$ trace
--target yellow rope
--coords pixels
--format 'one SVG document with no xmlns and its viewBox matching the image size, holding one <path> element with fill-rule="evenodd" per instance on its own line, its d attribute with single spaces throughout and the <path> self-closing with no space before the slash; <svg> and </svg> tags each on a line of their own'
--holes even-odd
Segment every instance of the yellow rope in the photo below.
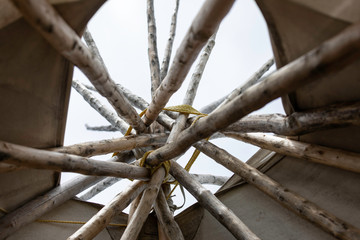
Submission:
<svg viewBox="0 0 360 240">
<path fill-rule="evenodd" d="M 164 182 L 165 183 L 171 184 L 175 184 L 174 188 L 171 191 L 167 197 L 167 200 L 171 195 L 179 184 L 177 181 L 168 182 L 168 175 L 171 166 L 169 161 L 162 162 L 160 165 L 154 167 L 146 164 L 146 160 L 147 156 L 153 151 L 147 151 L 143 156 L 140 161 L 140 166 L 145 167 L 150 169 L 152 174 L 161 166 L 165 168 L 166 172 L 166 176 Z M 173 106 L 163 108 L 163 110 L 181 113 L 182 114 L 191 114 L 198 115 L 198 117 L 193 121 L 192 125 L 196 123 L 201 117 L 204 117 L 208 115 L 203 113 L 202 113 L 197 110 L 191 106 L 186 104 L 181 105 Z M 185 170 L 189 172 L 190 169 L 193 164 L 197 158 L 199 156 L 200 152 L 199 150 L 195 150 L 192 156 L 185 167 Z M 129 136 L 132 130 L 132 126 L 129 126 L 128 130 L 127 131 L 124 136 Z M 146 107 L 139 115 L 141 117 L 146 113 L 147 109 Z M 117 155 L 120 152 L 114 152 L 113 156 Z"/>
<path fill-rule="evenodd" d="M 200 151 L 196 149 L 193 153 L 191 157 L 186 165 L 184 169 L 188 172 L 189 172 L 191 167 L 199 155 L 200 153 Z M 180 184 L 176 181 L 174 181 L 170 183 L 176 184 L 175 185 L 168 195 L 167 194 L 166 200 L 168 200 L 171 196 L 171 194 L 175 191 L 176 187 Z M 199 116 L 195 118 L 195 119 L 191 125 L 191 126 L 195 124 L 201 117 L 207 116 L 207 114 L 203 114 L 199 112 L 201 114 L 196 114 L 199 115 Z M 210 138 L 205 139 L 208 141 L 209 139 Z M 194 111 L 198 112 L 197 110 Z M 192 114 L 194 114 L 193 112 Z"/>
<path fill-rule="evenodd" d="M 151 171 L 151 175 L 158 169 L 161 167 L 164 167 L 165 171 L 165 177 L 163 182 L 165 183 L 167 182 L 170 169 L 171 165 L 170 161 L 167 161 L 163 162 L 156 166 L 153 166 L 146 164 L 146 159 L 149 154 L 155 150 L 150 150 L 144 154 L 140 160 L 139 166 L 149 168 Z"/>
</svg>

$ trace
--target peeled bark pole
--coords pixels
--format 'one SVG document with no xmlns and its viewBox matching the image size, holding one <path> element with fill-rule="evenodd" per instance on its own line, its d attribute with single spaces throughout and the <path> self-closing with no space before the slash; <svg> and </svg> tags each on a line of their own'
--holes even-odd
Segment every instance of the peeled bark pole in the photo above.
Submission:
<svg viewBox="0 0 360 240">
<path fill-rule="evenodd" d="M 102 116 L 114 127 L 124 135 L 129 127 L 129 126 L 110 109 L 108 108 L 104 105 L 88 90 L 87 90 L 85 86 L 78 81 L 74 79 L 72 82 L 72 87 L 83 97 L 86 102 Z"/>
<path fill-rule="evenodd" d="M 139 204 L 134 213 L 123 234 L 121 238 L 123 240 L 132 240 L 130 239 L 136 240 L 144 223 L 146 220 L 153 204 L 157 196 L 162 183 L 165 176 L 165 168 L 161 167 L 154 172 L 149 183 L 147 188 L 145 189 Z"/>
<path fill-rule="evenodd" d="M 27 21 L 60 53 L 67 59 L 79 68 L 89 79 L 101 95 L 105 97 L 115 109 L 119 116 L 123 118 L 138 132 L 146 132 L 146 127 L 145 125 L 135 110 L 125 98 L 121 92 L 117 90 L 116 84 L 110 77 L 106 69 L 98 59 L 94 58 L 89 50 L 74 31 L 63 19 L 50 4 L 47 0 L 11 0 L 19 10 Z"/>
<path fill-rule="evenodd" d="M 241 134 L 243 133 L 225 133 L 226 136 L 234 138 L 257 146 L 261 148 L 267 149 L 281 154 L 291 156 L 308 160 L 314 162 L 346 170 L 355 172 L 360 173 L 360 154 L 358 153 L 346 151 L 339 149 L 335 149 L 307 143 L 297 141 L 274 136 L 257 133 Z"/>
<path fill-rule="evenodd" d="M 299 112 L 295 112 L 288 116 L 277 114 L 249 115 L 243 118 L 227 127 L 224 131 L 229 132 L 247 133 L 252 132 L 271 132 L 279 135 L 292 136 L 299 135 L 319 130 L 328 129 L 337 127 L 354 126 L 360 126 L 360 102 L 347 104 L 337 104 L 313 110 Z"/>
<path fill-rule="evenodd" d="M 206 209 L 222 224 L 238 239 L 245 239 L 252 240 L 259 239 L 238 217 L 209 191 L 200 184 L 184 169 L 180 165 L 173 161 L 172 160 L 170 172 L 172 176 L 194 196 L 202 206 Z"/>
<path fill-rule="evenodd" d="M 147 13 L 148 35 L 148 55 L 150 68 L 151 78 L 151 91 L 152 95 L 153 95 L 155 91 L 159 86 L 161 81 L 160 78 L 160 66 L 158 57 L 157 46 L 156 25 L 154 9 L 154 1 L 152 0 L 147 0 Z"/>
<path fill-rule="evenodd" d="M 194 178 L 197 181 L 201 184 L 209 184 L 214 185 L 221 186 L 226 183 L 226 182 L 229 178 L 230 177 L 223 176 L 219 176 L 207 174 L 191 174 Z"/>
<path fill-rule="evenodd" d="M 104 190 L 121 180 L 123 179 L 121 178 L 111 177 L 107 177 L 98 183 L 94 186 L 88 191 L 79 197 L 80 200 L 86 201 L 92 198 L 103 191 Z"/>
<path fill-rule="evenodd" d="M 105 154 L 127 150 L 131 150 L 135 148 L 144 147 L 154 145 L 164 145 L 167 139 L 168 135 L 164 133 L 160 134 L 148 134 L 129 136 L 124 137 L 120 138 L 97 141 L 86 142 L 67 146 L 49 149 L 49 150 L 54 151 L 61 153 L 65 153 L 77 155 L 87 157 Z"/>
<path fill-rule="evenodd" d="M 232 91 L 226 98 L 217 108 L 220 108 L 226 104 L 245 91 L 250 87 L 254 85 L 259 82 L 261 77 L 267 72 L 274 63 L 274 59 L 270 59 L 257 71 L 243 84 Z"/>
<path fill-rule="evenodd" d="M 176 2 L 175 8 L 171 20 L 170 32 L 168 40 L 166 46 L 162 63 L 160 71 L 160 82 L 164 79 L 167 74 L 168 69 L 172 51 L 173 44 L 175 36 L 176 29 L 177 17 L 179 6 L 179 0 L 175 0 Z"/>
<path fill-rule="evenodd" d="M 75 178 L 70 180 L 51 190 L 45 194 L 34 199 L 17 209 L 0 218 L 0 239 L 4 239 L 24 226 L 34 221 L 47 212 L 59 206 L 79 193 L 84 190 L 101 180 L 104 177 L 92 176 L 79 176 Z"/>
<path fill-rule="evenodd" d="M 151 165 L 157 165 L 161 162 L 175 157 L 187 150 L 192 144 L 200 140 L 208 137 L 212 134 L 223 129 L 243 117 L 255 110 L 259 109 L 269 102 L 277 98 L 293 91 L 301 86 L 316 80 L 321 76 L 325 75 L 345 67 L 345 63 L 356 60 L 360 52 L 360 22 L 347 28 L 337 35 L 323 43 L 318 47 L 288 64 L 264 79 L 263 81 L 252 87 L 234 99 L 230 102 L 208 116 L 199 120 L 196 124 L 183 131 L 178 137 L 176 143 L 170 143 L 156 150 L 147 156 L 147 163 Z"/>
<path fill-rule="evenodd" d="M 172 212 L 171 212 L 167 203 L 165 195 L 162 189 L 160 188 L 154 207 L 158 221 L 159 221 L 162 229 L 168 239 L 173 240 L 183 240 L 184 238 L 180 228 L 179 227 L 175 220 Z"/>
<path fill-rule="evenodd" d="M 133 166 L 125 163 L 117 162 L 110 162 L 95 160 L 83 157 L 67 154 L 36 149 L 0 141 L 0 161 L 17 165 L 22 166 L 40 169 L 46 169 L 58 171 L 62 171 L 75 172 L 83 174 L 101 176 L 111 176 L 136 179 L 147 180 L 149 179 L 150 174 L 149 170 L 142 167 Z"/>
<path fill-rule="evenodd" d="M 339 239 L 344 239 L 351 240 L 360 239 L 360 230 L 338 218 L 330 213 L 327 212 L 315 204 L 287 189 L 264 174 L 233 156 L 224 150 L 208 142 L 203 141 L 195 144 L 195 147 L 228 169 L 241 177 L 250 184 L 252 184 L 275 200 L 296 213 L 319 226 Z"/>
<path fill-rule="evenodd" d="M 85 224 L 72 235 L 67 240 L 84 239 L 92 239 L 106 227 L 110 222 L 114 216 L 124 210 L 134 199 L 137 196 L 149 185 L 145 182 L 139 181 L 135 181 L 129 185 L 110 202 L 106 205 Z"/>
<path fill-rule="evenodd" d="M 177 91 L 180 87 L 198 54 L 209 38 L 215 33 L 221 22 L 231 8 L 234 2 L 233 0 L 207 0 L 204 4 L 192 23 L 189 30 L 178 49 L 168 73 L 159 87 L 154 94 L 153 99 L 145 115 L 145 124 L 148 126 L 154 121 L 165 106 L 173 93 Z"/>
</svg>

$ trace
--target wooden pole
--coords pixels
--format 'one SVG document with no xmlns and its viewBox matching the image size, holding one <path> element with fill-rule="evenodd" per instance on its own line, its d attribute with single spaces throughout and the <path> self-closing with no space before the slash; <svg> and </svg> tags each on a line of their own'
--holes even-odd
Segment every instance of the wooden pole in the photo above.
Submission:
<svg viewBox="0 0 360 240">
<path fill-rule="evenodd" d="M 134 108 L 128 102 L 120 91 L 118 91 L 115 83 L 109 75 L 106 69 L 97 58 L 93 58 L 90 51 L 73 30 L 63 19 L 50 4 L 47 0 L 11 0 L 14 4 L 23 15 L 26 20 L 60 53 L 67 59 L 79 68 L 89 79 L 101 95 L 105 97 L 114 108 L 120 117 L 124 118 L 137 132 L 146 132 L 146 126 L 138 115 Z"/>
<path fill-rule="evenodd" d="M 270 68 L 274 63 L 274 59 L 270 59 L 265 63 L 243 84 L 232 91 L 226 98 L 217 108 L 220 108 L 248 89 L 250 87 L 254 85 L 259 82 L 261 78 Z"/>
<path fill-rule="evenodd" d="M 114 152 L 118 152 L 126 150 L 131 150 L 135 148 L 150 146 L 159 146 L 164 145 L 167 139 L 168 135 L 164 133 L 159 134 L 147 134 L 131 136 L 122 137 L 122 138 L 109 139 L 98 141 L 94 141 L 81 143 L 67 146 L 49 149 L 48 150 L 57 152 L 61 153 L 65 153 L 77 155 L 87 157 L 106 154 Z"/>
<path fill-rule="evenodd" d="M 208 174 L 191 174 L 195 180 L 199 182 L 201 184 L 209 184 L 213 185 L 222 186 L 229 178 L 230 177 L 224 176 L 219 176 Z"/>
<path fill-rule="evenodd" d="M 180 165 L 173 161 L 172 160 L 170 172 L 172 176 L 194 196 L 202 206 L 206 209 L 222 224 L 233 234 L 235 238 L 240 239 L 259 239 L 238 217 L 209 191 L 200 184 L 184 169 Z"/>
<path fill-rule="evenodd" d="M 107 204 L 96 214 L 84 225 L 80 228 L 72 235 L 67 240 L 84 239 L 92 239 L 106 227 L 110 222 L 114 216 L 124 210 L 134 199 L 137 196 L 146 188 L 148 184 L 142 181 L 135 181 L 129 185 L 111 201 L 111 202 Z"/>
<path fill-rule="evenodd" d="M 22 227 L 35 220 L 47 212 L 55 208 L 73 197 L 79 193 L 95 184 L 105 177 L 93 176 L 79 176 L 66 182 L 44 194 L 30 201 L 12 212 L 11 212 L 0 219 L 0 240 L 10 235 L 15 232 Z M 124 162 L 128 161 L 129 158 L 133 158 L 133 154 L 132 157 L 125 153 L 121 153 L 114 157 L 108 161 Z"/>
<path fill-rule="evenodd" d="M 107 176 L 114 176 L 116 177 L 149 180 L 149 170 L 142 167 L 133 166 L 125 163 L 117 162 L 110 162 L 95 160 L 79 156 L 36 149 L 0 141 L 0 161 L 17 165 L 22 166 L 40 169 L 48 169 L 58 171 L 62 171 L 75 172 L 88 175 Z"/>
<path fill-rule="evenodd" d="M 127 99 L 132 105 L 141 110 L 148 108 L 149 104 L 146 100 L 139 96 L 138 96 L 130 91 L 130 90 L 119 84 L 117 84 L 118 89 L 122 92 Z M 164 113 L 160 113 L 157 119 L 157 123 L 158 122 L 168 129 L 171 129 L 172 119 L 176 119 L 177 115 L 173 112 L 168 111 L 164 111 Z M 88 89 L 93 91 L 97 91 L 93 86 L 84 84 L 84 86 Z"/>
<path fill-rule="evenodd" d="M 286 116 L 279 114 L 273 114 L 253 115 L 247 116 L 228 126 L 224 131 L 231 132 L 245 133 L 252 132 L 271 132 L 279 135 L 292 136 L 300 135 L 318 130 L 349 126 L 360 126 L 360 102 L 348 104 L 337 104 L 303 112 L 295 112 L 288 116 Z"/>
<path fill-rule="evenodd" d="M 165 77 L 167 74 L 170 60 L 172 51 L 173 44 L 175 36 L 177 20 L 177 16 L 179 7 L 179 0 L 175 0 L 176 2 L 174 11 L 171 19 L 171 23 L 169 37 L 166 46 L 162 63 L 160 71 L 160 81 L 162 81 Z"/>
<path fill-rule="evenodd" d="M 0 239 L 4 239 L 24 226 L 34 221 L 47 212 L 59 206 L 76 195 L 99 181 L 105 177 L 93 176 L 79 176 L 70 180 L 51 190 L 45 194 L 38 197 L 28 202 L 24 205 L 0 218 Z"/>
<path fill-rule="evenodd" d="M 173 214 L 170 210 L 166 200 L 165 195 L 162 189 L 160 188 L 154 207 L 159 223 L 167 238 L 167 239 L 174 240 L 183 240 L 184 238 L 180 228 L 179 227 L 174 218 Z"/>
<path fill-rule="evenodd" d="M 215 33 L 221 22 L 231 8 L 234 2 L 233 0 L 207 0 L 204 4 L 192 23 L 188 32 L 182 42 L 175 56 L 172 64 L 167 75 L 155 93 L 148 109 L 145 115 L 145 124 L 148 126 L 154 121 L 165 106 L 173 93 L 177 91 L 180 87 L 198 54 L 209 38 Z"/>
<path fill-rule="evenodd" d="M 143 225 L 147 218 L 153 204 L 157 196 L 162 183 L 165 176 L 165 168 L 161 167 L 154 172 L 149 183 L 147 188 L 145 189 L 139 204 L 134 213 L 132 217 L 121 238 L 123 240 L 136 240 L 141 229 Z"/>
<path fill-rule="evenodd" d="M 279 184 L 261 172 L 238 159 L 231 155 L 223 149 L 217 147 L 209 142 L 202 141 L 195 144 L 195 147 L 231 171 L 240 176 L 246 181 L 265 193 L 281 204 L 313 223 L 314 223 L 337 238 L 351 240 L 360 239 L 360 230 L 320 208 L 320 207 Z"/>
<path fill-rule="evenodd" d="M 126 123 L 110 109 L 104 105 L 88 90 L 86 88 L 83 84 L 78 81 L 74 79 L 72 82 L 72 86 L 83 98 L 86 102 L 102 116 L 114 127 L 124 135 L 129 127 L 130 126 Z"/>
<path fill-rule="evenodd" d="M 295 157 L 330 166 L 354 172 L 360 173 L 360 153 L 351 152 L 339 149 L 335 149 L 307 143 L 297 141 L 279 137 L 275 136 L 267 135 L 260 133 L 236 133 L 227 132 L 225 135 L 257 146 L 261 148 L 267 149 L 281 154 Z"/>
<path fill-rule="evenodd" d="M 208 137 L 212 134 L 224 128 L 245 116 L 253 111 L 258 109 L 276 98 L 284 95 L 295 90 L 300 86 L 304 85 L 317 79 L 321 76 L 325 75 L 345 67 L 347 63 L 356 60 L 360 52 L 360 22 L 347 28 L 337 35 L 330 39 L 324 42 L 318 47 L 283 67 L 267 77 L 261 82 L 246 91 L 221 108 L 206 117 L 201 119 L 195 124 L 182 132 L 178 137 L 176 143 L 170 143 L 156 150 L 147 156 L 147 163 L 151 165 L 157 165 L 161 162 L 174 158 L 185 151 L 194 143 L 200 140 Z"/>
<path fill-rule="evenodd" d="M 92 198 L 103 191 L 104 190 L 121 180 L 123 179 L 121 178 L 111 177 L 107 177 L 98 183 L 94 186 L 88 191 L 79 197 L 80 200 L 86 201 Z"/>
<path fill-rule="evenodd" d="M 158 56 L 157 46 L 156 25 L 154 9 L 154 4 L 153 0 L 147 0 L 147 13 L 148 35 L 148 55 L 151 77 L 151 91 L 152 97 L 159 86 L 161 81 L 160 78 L 160 66 Z"/>
<path fill-rule="evenodd" d="M 215 44 L 216 31 L 213 36 L 209 39 L 201 54 L 199 61 L 195 68 L 194 72 L 192 75 L 187 91 L 183 100 L 183 105 L 192 105 L 194 101 L 201 78 L 206 66 L 208 60 Z M 168 143 L 171 142 L 171 139 L 175 139 L 181 131 L 185 128 L 186 122 L 189 114 L 179 114 L 174 124 L 170 133 Z"/>
</svg>

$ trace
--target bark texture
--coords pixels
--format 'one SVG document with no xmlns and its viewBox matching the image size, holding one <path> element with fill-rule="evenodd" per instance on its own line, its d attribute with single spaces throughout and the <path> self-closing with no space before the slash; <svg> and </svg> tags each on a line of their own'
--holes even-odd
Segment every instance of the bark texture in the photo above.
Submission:
<svg viewBox="0 0 360 240">
<path fill-rule="evenodd" d="M 285 188 L 281 185 L 259 171 L 231 155 L 224 150 L 208 142 L 203 141 L 196 144 L 195 147 L 231 171 L 240 176 L 246 181 L 265 193 L 281 204 L 313 223 L 317 225 L 334 236 L 340 239 L 345 239 L 349 240 L 360 239 L 360 230 L 322 209 L 317 205 L 298 195 L 290 190 Z"/>
</svg>

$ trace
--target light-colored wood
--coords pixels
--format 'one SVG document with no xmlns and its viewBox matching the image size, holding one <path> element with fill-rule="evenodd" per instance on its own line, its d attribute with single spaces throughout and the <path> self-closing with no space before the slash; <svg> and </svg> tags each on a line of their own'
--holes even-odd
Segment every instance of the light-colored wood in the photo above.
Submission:
<svg viewBox="0 0 360 240">
<path fill-rule="evenodd" d="M 177 223 L 175 222 L 173 214 L 170 210 L 167 203 L 163 190 L 160 188 L 154 207 L 157 217 L 157 218 L 164 233 L 167 238 L 167 239 L 174 240 L 183 240 L 184 238 L 182 233 Z"/>
<path fill-rule="evenodd" d="M 49 149 L 47 150 L 55 151 L 61 153 L 65 153 L 88 157 L 93 156 L 111 153 L 114 152 L 118 152 L 126 150 L 130 150 L 136 148 L 149 146 L 153 145 L 158 146 L 165 144 L 168 135 L 164 133 L 159 134 L 147 134 L 131 136 L 128 136 L 120 138 L 111 139 L 81 143 L 67 146 Z"/>
<path fill-rule="evenodd" d="M 157 117 L 167 103 L 172 94 L 179 89 L 187 74 L 200 51 L 207 41 L 216 31 L 222 20 L 231 8 L 234 2 L 233 0 L 207 0 L 204 4 L 192 23 L 189 30 L 186 35 L 177 51 L 172 64 L 167 75 L 155 93 L 145 116 L 145 122 L 148 127 Z"/>
<path fill-rule="evenodd" d="M 139 132 L 146 132 L 146 126 L 140 118 L 135 110 L 129 103 L 120 91 L 117 90 L 115 82 L 111 78 L 106 69 L 102 65 L 100 61 L 93 57 L 89 50 L 74 31 L 53 8 L 47 0 L 31 0 L 27 1 L 21 0 L 11 0 L 14 4 L 23 15 L 26 20 L 60 53 L 80 69 L 89 79 L 101 95 L 105 97 L 114 108 L 118 115 L 124 119 Z"/>
<path fill-rule="evenodd" d="M 176 2 L 174 11 L 171 19 L 171 23 L 169 36 L 164 53 L 163 61 L 162 62 L 160 72 L 160 81 L 162 81 L 165 77 L 167 74 L 170 60 L 172 51 L 173 44 L 175 36 L 177 20 L 177 16 L 179 7 L 179 0 L 175 0 Z"/>
<path fill-rule="evenodd" d="M 194 102 L 197 91 L 202 75 L 204 71 L 212 50 L 215 44 L 216 32 L 208 41 L 206 45 L 202 51 L 199 61 L 195 68 L 194 72 L 192 75 L 187 91 L 183 100 L 183 104 L 192 106 L 193 102 Z M 168 143 L 176 139 L 180 132 L 185 128 L 187 119 L 189 114 L 179 114 L 174 124 L 173 125 L 171 133 L 170 131 L 169 139 Z"/>
<path fill-rule="evenodd" d="M 123 240 L 129 240 L 133 239 L 133 240 L 137 239 L 139 233 L 145 221 L 146 220 L 154 202 L 157 196 L 165 175 L 165 168 L 161 167 L 153 173 L 153 174 L 147 188 L 145 189 L 139 204 L 134 213 L 131 219 L 121 238 Z"/>
<path fill-rule="evenodd" d="M 154 7 L 154 1 L 152 0 L 147 0 L 147 14 L 148 36 L 148 54 L 149 64 L 151 76 L 151 91 L 152 97 L 159 86 L 161 81 L 160 78 L 160 66 L 158 57 L 157 46 L 156 24 L 155 18 Z"/>
<path fill-rule="evenodd" d="M 77 80 L 73 79 L 72 83 L 72 87 L 81 95 L 86 102 L 102 116 L 114 127 L 124 135 L 129 127 L 129 125 L 116 115 L 117 114 L 104 105 L 88 90 L 87 90 L 85 86 Z"/>
<path fill-rule="evenodd" d="M 270 68 L 274 63 L 274 59 L 270 59 L 259 68 L 245 83 L 233 90 L 230 94 L 226 96 L 226 99 L 216 108 L 220 108 L 223 106 L 228 103 L 236 97 L 245 91 L 250 87 L 254 85 L 259 82 L 261 78 Z"/>
<path fill-rule="evenodd" d="M 206 209 L 222 224 L 233 234 L 235 238 L 240 239 L 259 239 L 235 214 L 214 196 L 210 191 L 205 188 L 200 184 L 184 169 L 180 165 L 173 161 L 172 160 L 170 172 L 172 176 L 193 195 L 202 206 Z"/>
<path fill-rule="evenodd" d="M 178 137 L 176 143 L 170 143 L 156 150 L 147 156 L 147 163 L 151 165 L 157 165 L 161 162 L 174 158 L 185 151 L 194 143 L 209 136 L 217 131 L 221 130 L 255 110 L 260 108 L 272 100 L 293 91 L 301 86 L 316 80 L 321 76 L 334 72 L 344 67 L 346 63 L 356 60 L 356 54 L 360 44 L 360 22 L 347 28 L 332 38 L 326 41 L 316 48 L 285 66 L 267 77 L 261 82 L 246 91 L 221 108 L 206 117 L 201 119 L 195 124 L 182 132 Z"/>
<path fill-rule="evenodd" d="M 118 89 L 122 92 L 129 102 L 135 107 L 141 110 L 145 110 L 149 105 L 149 104 L 146 100 L 139 96 L 138 96 L 130 91 L 130 90 L 119 84 L 117 84 Z M 176 119 L 177 115 L 176 113 L 168 111 L 165 111 L 160 113 L 156 121 L 163 125 L 166 129 L 170 130 L 171 128 L 172 123 L 172 119 Z M 94 91 L 98 91 L 94 87 L 90 85 L 84 84 L 84 86 L 88 89 Z"/>
<path fill-rule="evenodd" d="M 121 180 L 123 179 L 121 178 L 111 177 L 107 177 L 98 183 L 85 193 L 79 197 L 77 197 L 81 200 L 86 201 L 92 198 L 103 191 L 104 190 Z"/>
<path fill-rule="evenodd" d="M 252 184 L 265 193 L 283 205 L 301 216 L 314 223 L 329 233 L 340 239 L 344 239 L 351 240 L 360 239 L 360 230 L 357 228 L 329 213 L 310 201 L 285 188 L 281 185 L 259 171 L 231 155 L 223 149 L 217 147 L 209 142 L 202 141 L 194 145 L 195 147 L 228 169 L 242 177 L 250 184 Z"/>
<path fill-rule="evenodd" d="M 92 176 L 79 176 L 74 179 L 72 179 L 66 182 L 44 194 L 38 197 L 15 210 L 9 213 L 0 219 L 0 239 L 4 239 L 8 236 L 15 232 L 19 229 L 37 219 L 45 213 L 53 209 L 62 204 L 73 197 L 77 194 L 100 181 L 104 177 Z"/>
<path fill-rule="evenodd" d="M 360 154 L 358 153 L 346 151 L 339 149 L 335 149 L 307 143 L 297 141 L 279 137 L 275 136 L 267 135 L 260 133 L 232 133 L 228 132 L 230 133 L 225 133 L 226 136 L 230 137 L 258 146 L 258 147 L 274 151 L 275 152 L 286 155 L 304 159 L 314 162 L 346 170 L 355 172 L 360 173 Z"/>
<path fill-rule="evenodd" d="M 299 112 L 295 112 L 288 116 L 277 114 L 251 115 L 245 117 L 226 128 L 224 131 L 240 132 L 244 133 L 253 132 L 271 132 L 279 135 L 292 136 L 299 135 L 315 131 L 339 127 L 352 126 L 360 126 L 360 104 L 358 101 L 357 103 L 332 105 L 317 109 Z"/>
<path fill-rule="evenodd" d="M 141 194 L 137 196 L 132 202 L 130 206 L 128 217 L 127 223 L 129 223 L 133 216 L 133 215 L 139 204 L 142 196 L 142 194 Z"/>
<path fill-rule="evenodd" d="M 199 182 L 201 184 L 209 184 L 213 185 L 222 186 L 229 178 L 230 177 L 224 176 L 219 176 L 208 174 L 191 174 L 195 180 Z"/>
<path fill-rule="evenodd" d="M 117 162 L 110 162 L 95 160 L 79 156 L 43 150 L 36 149 L 0 141 L 0 161 L 17 165 L 22 166 L 40 169 L 49 169 L 57 171 L 77 172 L 83 174 L 101 176 L 110 176 L 135 179 L 148 180 L 150 174 L 149 170 L 144 168 L 130 165 L 125 163 Z"/>
<path fill-rule="evenodd" d="M 159 144 L 162 145 L 166 142 L 167 136 L 160 136 L 163 134 L 155 134 L 150 135 L 140 135 L 121 138 L 115 139 L 110 139 L 98 141 L 88 142 L 61 147 L 49 149 L 46 150 L 62 153 L 66 153 L 87 157 L 109 153 L 119 151 L 129 150 L 133 148 Z M 24 167 L 11 164 L 2 163 L 0 166 L 0 172 L 9 172 L 18 170 Z M 145 139 L 149 136 L 148 140 Z M 139 141 L 136 140 L 140 137 Z"/>
<path fill-rule="evenodd" d="M 95 215 L 84 225 L 76 231 L 73 235 L 68 238 L 69 240 L 82 239 L 92 239 L 106 227 L 110 222 L 115 215 L 120 213 L 123 210 L 146 188 L 148 184 L 142 181 L 135 181 L 129 185 L 110 202 L 106 205 Z"/>
</svg>

